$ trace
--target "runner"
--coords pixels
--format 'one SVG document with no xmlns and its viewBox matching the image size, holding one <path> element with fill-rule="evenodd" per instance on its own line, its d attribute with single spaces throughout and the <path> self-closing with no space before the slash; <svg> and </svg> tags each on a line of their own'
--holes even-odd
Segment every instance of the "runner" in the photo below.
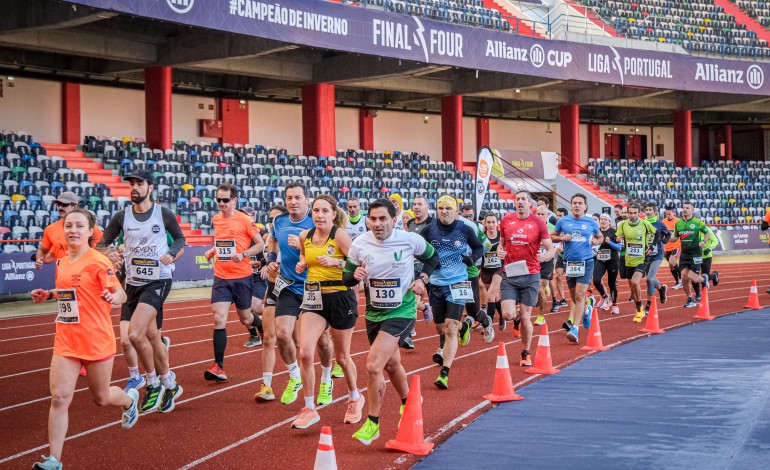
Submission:
<svg viewBox="0 0 770 470">
<path fill-rule="evenodd" d="M 427 280 L 438 264 L 439 258 L 432 246 L 416 234 L 394 229 L 397 220 L 395 208 L 387 200 L 379 199 L 369 205 L 369 218 L 371 231 L 357 238 L 350 247 L 342 281 L 349 287 L 364 281 L 366 286 L 366 323 L 368 340 L 371 346 L 367 358 L 367 385 L 368 417 L 365 423 L 352 437 L 368 446 L 381 435 L 379 417 L 386 386 L 384 375 L 386 371 L 402 403 L 402 411 L 408 395 L 408 387 L 406 373 L 401 363 L 399 345 L 400 339 L 408 335 L 414 325 L 416 316 L 416 298 L 424 293 Z M 424 262 L 419 279 L 413 280 L 413 269 L 415 257 Z"/>
<path fill-rule="evenodd" d="M 415 218 L 414 213 L 412 210 L 404 210 L 402 213 L 402 218 L 403 226 L 406 227 L 409 221 Z"/>
<path fill-rule="evenodd" d="M 546 323 L 545 315 L 548 298 L 548 292 L 550 284 L 553 279 L 555 261 L 552 259 L 540 263 L 540 280 L 538 292 L 538 302 L 539 314 L 533 325 L 542 325 Z M 547 207 L 543 205 L 537 205 L 536 214 L 546 225 L 549 235 L 548 241 L 550 241 L 550 234 L 555 228 L 548 220 L 550 217 Z M 542 242 L 539 248 L 539 255 L 543 255 L 548 251 Z"/>
<path fill-rule="evenodd" d="M 762 231 L 767 231 L 770 226 L 770 208 L 768 208 L 761 223 L 760 227 Z M 766 292 L 770 295 L 770 288 L 769 286 Z M 768 242 L 770 245 L 770 237 L 768 237 Z"/>
<path fill-rule="evenodd" d="M 416 216 L 407 223 L 406 230 L 419 235 L 422 230 L 434 220 L 429 214 L 429 204 L 428 199 L 422 195 L 414 197 L 412 210 Z M 417 312 L 421 313 L 427 324 L 434 318 L 428 301 L 423 301 L 423 296 L 417 297 Z M 413 340 L 410 338 L 417 333 L 413 329 L 409 336 L 402 341 L 401 347 L 405 349 L 414 349 Z M 422 270 L 422 262 L 416 259 L 415 266 L 414 279 L 418 278 L 419 274 Z"/>
<path fill-rule="evenodd" d="M 277 297 L 275 293 L 275 284 L 279 270 L 270 271 L 267 264 L 261 269 L 261 275 L 267 279 L 268 283 L 263 314 L 263 346 L 261 362 L 262 366 L 262 383 L 254 398 L 257 402 L 273 401 L 275 397 L 272 387 L 272 380 L 276 357 L 275 348 L 277 340 L 275 317 L 275 308 Z M 275 218 L 289 214 L 287 210 L 283 205 L 275 205 L 268 210 L 268 222 L 266 226 L 268 232 L 272 233 Z M 280 265 L 279 253 L 276 257 L 276 263 Z"/>
<path fill-rule="evenodd" d="M 175 408 L 175 401 L 183 392 L 183 388 L 176 382 L 174 372 L 169 369 L 169 350 L 162 340 L 163 305 L 171 289 L 174 260 L 185 245 L 185 237 L 174 214 L 170 210 L 152 202 L 151 197 L 155 182 L 152 174 L 145 170 L 137 170 L 123 178 L 129 183 L 132 205 L 113 215 L 97 248 L 105 252 L 121 234 L 123 241 L 123 253 L 112 251 L 108 256 L 115 265 L 121 264 L 125 267 L 127 300 L 121 310 L 121 336 L 127 336 L 138 358 L 145 370 L 147 386 L 140 410 L 145 413 L 158 409 L 162 412 L 170 412 Z M 137 364 L 128 358 L 130 381 L 141 381 Z M 167 232 L 174 241 L 168 246 Z"/>
<path fill-rule="evenodd" d="M 702 276 L 704 280 L 701 287 L 708 287 L 708 283 L 709 279 L 716 287 L 719 283 L 719 278 L 718 271 L 711 271 L 711 266 L 713 259 L 713 251 L 719 244 L 719 239 L 710 227 L 706 226 L 710 236 L 703 248 Z M 703 233 L 699 236 L 703 239 Z"/>
<path fill-rule="evenodd" d="M 660 234 L 658 237 L 658 242 L 651 245 L 647 251 L 647 256 L 645 261 L 648 265 L 646 274 L 647 292 L 647 302 L 645 308 L 645 316 L 649 312 L 651 304 L 651 300 L 656 290 L 658 291 L 661 304 L 665 304 L 667 299 L 667 286 L 659 281 L 656 276 L 663 259 L 664 253 L 664 246 L 669 240 L 671 233 L 666 227 L 658 218 L 658 208 L 655 203 L 649 202 L 644 205 L 646 220 L 657 230 L 656 234 Z"/>
<path fill-rule="evenodd" d="M 498 257 L 505 260 L 494 277 L 490 291 L 495 294 L 500 291 L 503 315 L 508 320 L 518 317 L 521 322 L 522 338 L 521 366 L 532 366 L 532 361 L 530 351 L 533 328 L 530 318 L 532 308 L 537 304 L 540 281 L 541 264 L 553 260 L 555 250 L 545 221 L 531 212 L 532 200 L 529 191 L 519 189 L 515 194 L 516 212 L 507 214 L 500 223 L 500 242 L 497 249 Z M 546 250 L 541 254 L 541 243 Z"/>
<path fill-rule="evenodd" d="M 699 275 L 702 263 L 702 248 L 710 240 L 710 235 L 704 223 L 699 219 L 694 217 L 694 206 L 690 201 L 684 201 L 681 212 L 682 218 L 677 221 L 671 241 L 681 240 L 681 253 L 679 262 L 684 289 L 687 296 L 687 301 L 683 307 L 688 308 L 697 307 L 700 300 L 700 284 L 703 280 Z M 703 233 L 705 237 L 701 239 L 699 233 Z"/>
<path fill-rule="evenodd" d="M 550 210 L 551 204 L 550 199 L 545 196 L 540 196 L 536 198 L 537 209 L 543 206 L 547 213 L 547 217 L 546 222 L 551 224 L 555 224 L 557 220 L 556 214 Z"/>
<path fill-rule="evenodd" d="M 216 200 L 220 212 L 213 217 L 212 222 L 214 230 L 214 246 L 204 254 L 208 260 L 214 259 L 214 279 L 211 295 L 211 304 L 214 321 L 213 342 L 214 361 L 209 369 L 204 372 L 204 378 L 218 383 L 225 382 L 228 378 L 224 370 L 224 360 L 227 343 L 226 323 L 231 305 L 235 305 L 237 314 L 242 324 L 248 328 L 257 326 L 260 321 L 258 316 L 251 312 L 253 270 L 251 266 L 251 256 L 255 256 L 264 249 L 264 243 L 251 217 L 236 210 L 238 191 L 234 184 L 224 182 L 217 187 Z"/>
<path fill-rule="evenodd" d="M 492 322 L 497 311 L 498 313 L 498 327 L 500 331 L 504 331 L 506 327 L 507 323 L 502 315 L 502 308 L 498 298 L 492 299 L 488 293 L 488 289 L 493 279 L 494 274 L 498 269 L 502 267 L 502 263 L 497 254 L 500 236 L 498 229 L 498 217 L 493 213 L 489 212 L 484 216 L 483 223 L 485 230 L 485 235 L 490 243 L 490 248 L 489 252 L 485 253 L 480 272 L 480 277 L 483 287 L 481 290 L 481 308 L 486 311 Z"/>
<path fill-rule="evenodd" d="M 578 342 L 579 336 L 579 326 L 582 321 L 584 328 L 591 320 L 583 321 L 586 310 L 586 292 L 592 279 L 594 263 L 592 245 L 600 245 L 604 240 L 598 225 L 590 217 L 585 215 L 587 207 L 587 197 L 581 193 L 576 193 L 570 200 L 573 215 L 563 216 L 557 223 L 551 237 L 554 242 L 562 242 L 565 266 L 565 272 L 572 300 L 570 307 L 570 317 L 572 321 L 568 320 L 564 326 L 569 328 L 567 338 L 573 342 Z"/>
<path fill-rule="evenodd" d="M 430 277 L 429 299 L 435 322 L 440 338 L 442 353 L 442 369 L 434 384 L 441 389 L 448 390 L 448 375 L 456 353 L 458 344 L 465 347 L 470 340 L 470 330 L 473 317 L 469 314 L 465 321 L 460 321 L 466 304 L 475 300 L 471 281 L 468 278 L 467 266 L 473 266 L 483 255 L 484 248 L 473 229 L 457 219 L 457 202 L 452 196 L 444 195 L 438 199 L 437 206 L 438 218 L 421 232 L 422 237 L 433 246 L 440 259 L 439 268 L 434 271 Z M 494 328 L 485 312 L 481 320 L 486 342 L 491 342 L 494 337 Z"/>
<path fill-rule="evenodd" d="M 553 282 L 551 285 L 552 303 L 551 313 L 554 313 L 558 311 L 560 307 L 564 307 L 569 305 L 566 299 L 563 286 L 564 284 L 565 271 L 563 247 L 562 243 L 557 242 L 555 245 L 557 254 L 555 257 L 555 274 Z M 556 210 L 557 223 L 562 218 L 568 215 L 567 209 L 561 207 Z M 562 299 L 557 301 L 557 294 Z"/>
<path fill-rule="evenodd" d="M 486 319 L 488 315 L 485 309 L 481 308 L 481 284 L 479 279 L 480 273 L 479 267 L 483 263 L 481 258 L 476 263 L 468 266 L 466 270 L 473 292 L 473 299 L 466 304 L 465 308 L 467 316 L 474 320 L 472 330 L 479 328 Z M 483 252 L 482 257 L 491 250 L 491 244 L 485 234 L 484 227 L 478 223 L 474 221 L 474 211 L 471 204 L 466 204 L 462 207 L 465 214 L 462 218 L 458 212 L 454 219 L 459 220 L 473 230 L 483 247 Z M 518 331 L 518 325 L 515 321 L 514 334 Z M 458 205 L 461 200 L 455 200 Z M 470 248 L 466 254 L 470 255 Z M 484 293 L 484 300 L 486 300 L 486 293 Z"/>
<path fill-rule="evenodd" d="M 665 258 L 669 266 L 669 269 L 675 281 L 674 290 L 682 289 L 681 275 L 678 262 L 680 253 L 681 242 L 679 240 L 673 241 L 669 240 L 664 247 L 665 251 Z M 670 233 L 674 232 L 676 222 L 680 219 L 676 215 L 676 210 L 674 206 L 667 206 L 665 212 L 665 217 L 662 222 Z"/>
<path fill-rule="evenodd" d="M 641 322 L 645 315 L 645 311 L 642 307 L 642 300 L 640 283 L 647 270 L 647 255 L 650 250 L 659 243 L 661 235 L 656 228 L 646 220 L 640 218 L 641 206 L 635 201 L 627 205 L 628 219 L 620 222 L 616 231 L 617 235 L 625 250 L 625 256 L 623 261 L 620 265 L 620 277 L 627 280 L 636 305 L 636 313 L 632 322 Z M 661 292 L 661 300 L 665 298 L 665 293 Z M 649 241 L 654 237 L 653 243 Z"/>
<path fill-rule="evenodd" d="M 315 380 L 314 360 L 316 345 L 326 329 L 330 330 L 338 363 L 344 372 L 349 392 L 344 423 L 356 423 L 360 421 L 364 400 L 357 388 L 357 370 L 350 356 L 351 339 L 358 316 L 357 294 L 342 283 L 342 275 L 351 241 L 344 228 L 347 217 L 330 195 L 320 195 L 312 202 L 311 213 L 315 227 L 300 233 L 299 240 L 302 248 L 299 261 L 295 270 L 299 274 L 307 270 L 301 316 L 299 322 L 299 343 L 301 376 L 305 392 L 304 396 L 305 404 L 296 420 L 292 424 L 292 428 L 305 429 L 321 419 L 315 408 L 313 392 Z M 331 367 L 322 369 L 321 390 L 328 390 L 327 396 L 332 397 Z M 319 404 L 323 404 L 319 393 Z"/>
<path fill-rule="evenodd" d="M 403 207 L 403 203 L 402 196 L 397 193 L 393 193 L 389 198 L 390 203 L 393 205 L 397 212 L 396 217 L 396 229 L 400 230 L 404 230 L 405 228 L 403 221 L 402 213 Z"/>
<path fill-rule="evenodd" d="M 269 292 L 275 297 L 275 308 L 264 316 L 274 315 L 274 319 L 267 320 L 274 324 L 278 349 L 287 367 L 290 377 L 286 388 L 281 397 L 281 403 L 287 405 L 296 401 L 298 393 L 303 387 L 300 370 L 297 361 L 295 340 L 297 320 L 300 314 L 303 300 L 304 285 L 307 280 L 307 269 L 297 274 L 296 267 L 300 260 L 300 251 L 302 247 L 299 237 L 301 233 L 314 227 L 313 220 L 309 212 L 308 189 L 299 181 L 286 184 L 285 197 L 288 213 L 274 219 L 268 243 L 268 273 L 272 276 L 277 276 L 274 288 Z M 325 378 L 327 370 L 331 371 L 333 351 L 330 336 L 325 333 L 320 336 L 318 343 L 319 355 Z M 326 404 L 332 402 L 331 387 L 325 386 L 322 378 L 318 399 L 320 403 Z M 273 368 L 265 368 L 262 372 L 272 374 Z M 259 391 L 256 397 L 257 401 L 267 401 L 259 396 Z M 277 261 L 279 253 L 282 261 L 280 265 Z"/>
<path fill-rule="evenodd" d="M 625 220 L 625 218 L 623 214 L 623 210 L 624 206 L 621 204 L 616 204 L 614 207 L 614 215 L 615 217 L 614 222 L 614 226 L 617 227 L 617 226 L 621 221 Z"/>
<path fill-rule="evenodd" d="M 619 252 L 622 247 L 616 235 L 616 229 L 611 226 L 611 218 L 609 214 L 603 213 L 600 217 L 600 229 L 604 239 L 597 252 L 593 273 L 593 283 L 602 298 L 596 307 L 607 310 L 611 307 L 612 315 L 619 314 L 619 308 L 617 302 L 617 280 L 619 269 Z M 605 273 L 607 274 L 609 296 L 602 283 L 602 279 Z"/>
<path fill-rule="evenodd" d="M 50 391 L 52 396 L 48 423 L 48 431 L 50 455 L 32 467 L 41 470 L 60 470 L 64 443 L 69 423 L 69 406 L 72 401 L 81 367 L 86 366 L 88 373 L 88 387 L 96 404 L 100 406 L 118 406 L 123 409 L 122 426 L 126 430 L 135 424 L 139 416 L 138 408 L 139 396 L 135 388 L 126 392 L 115 386 L 110 386 L 113 362 L 116 351 L 116 341 L 110 314 L 111 307 L 123 304 L 126 300 L 126 294 L 114 274 L 112 264 L 105 256 L 90 247 L 95 227 L 94 216 L 84 209 L 74 208 L 63 217 L 63 232 L 67 242 L 66 250 L 68 254 L 57 263 L 55 291 L 36 289 L 31 292 L 32 300 L 37 303 L 56 298 L 58 304 L 53 353 L 50 369 Z"/>
<path fill-rule="evenodd" d="M 251 312 L 254 316 L 254 324 L 246 326 L 249 333 L 249 337 L 244 347 L 251 348 L 262 345 L 263 326 L 261 318 L 264 308 L 264 300 L 267 289 L 267 284 L 266 273 L 263 277 L 262 269 L 266 264 L 263 250 L 255 255 L 250 257 L 252 272 L 252 285 Z M 250 217 L 253 222 L 257 212 L 250 206 L 245 206 L 238 210 Z M 257 227 L 259 230 L 259 235 L 264 243 L 267 237 L 268 233 L 266 229 Z M 251 245 L 255 243 L 252 240 Z"/>
<path fill-rule="evenodd" d="M 360 205 L 360 201 L 356 196 L 352 196 L 347 200 L 346 205 L 348 216 L 348 222 L 345 228 L 346 231 L 352 240 L 366 232 L 368 229 L 366 219 L 360 212 L 361 207 Z"/>
</svg>

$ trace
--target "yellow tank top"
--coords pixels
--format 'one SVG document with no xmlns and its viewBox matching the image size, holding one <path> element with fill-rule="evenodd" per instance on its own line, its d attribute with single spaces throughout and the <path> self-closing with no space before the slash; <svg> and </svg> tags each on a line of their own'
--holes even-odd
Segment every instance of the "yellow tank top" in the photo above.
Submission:
<svg viewBox="0 0 770 470">
<path fill-rule="evenodd" d="M 342 277 L 343 271 L 336 266 L 328 267 L 321 266 L 318 261 L 318 256 L 329 256 L 344 261 L 345 257 L 337 246 L 335 238 L 337 227 L 333 227 L 327 240 L 320 247 L 313 244 L 312 239 L 315 231 L 315 227 L 310 229 L 304 243 L 305 259 L 307 266 L 307 282 L 321 282 L 321 288 L 324 290 L 336 290 L 343 291 L 347 290 L 342 281 Z"/>
</svg>

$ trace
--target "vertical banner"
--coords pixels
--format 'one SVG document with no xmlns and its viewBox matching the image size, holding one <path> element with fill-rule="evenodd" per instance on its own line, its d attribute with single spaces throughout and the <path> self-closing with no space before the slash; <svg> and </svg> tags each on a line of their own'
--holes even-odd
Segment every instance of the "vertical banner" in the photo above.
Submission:
<svg viewBox="0 0 770 470">
<path fill-rule="evenodd" d="M 480 215 L 482 206 L 489 187 L 489 180 L 492 170 L 494 159 L 491 149 L 485 145 L 480 151 L 477 158 L 476 171 L 476 182 L 474 195 L 475 201 L 475 212 L 477 218 Z"/>
</svg>

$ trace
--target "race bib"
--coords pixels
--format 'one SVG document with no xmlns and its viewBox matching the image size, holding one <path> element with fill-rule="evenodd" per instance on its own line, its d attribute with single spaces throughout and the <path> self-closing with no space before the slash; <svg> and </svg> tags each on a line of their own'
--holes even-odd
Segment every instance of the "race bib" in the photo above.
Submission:
<svg viewBox="0 0 770 470">
<path fill-rule="evenodd" d="M 585 275 L 585 261 L 578 262 L 574 262 L 568 261 L 565 267 L 565 273 L 567 277 L 581 277 Z"/>
<path fill-rule="evenodd" d="M 279 275 L 276 279 L 274 288 L 273 293 L 276 297 L 278 297 L 283 289 L 293 284 L 295 282 L 286 280 L 286 279 Z"/>
<path fill-rule="evenodd" d="M 216 253 L 218 261 L 231 261 L 236 252 L 236 247 L 235 240 L 215 240 Z"/>
<path fill-rule="evenodd" d="M 484 258 L 483 265 L 484 268 L 492 269 L 496 269 L 501 267 L 502 265 L 501 261 L 496 252 L 490 252 L 484 254 Z"/>
<path fill-rule="evenodd" d="M 372 307 L 389 309 L 399 307 L 403 299 L 403 293 L 400 279 L 370 279 L 368 288 L 369 290 L 369 299 Z"/>
<path fill-rule="evenodd" d="M 628 257 L 644 257 L 644 247 L 642 244 L 628 243 L 626 252 Z"/>
<path fill-rule="evenodd" d="M 323 305 L 320 282 L 304 282 L 304 289 L 303 302 L 300 308 L 303 310 L 323 310 Z"/>
<path fill-rule="evenodd" d="M 505 272 L 507 277 L 521 276 L 530 274 L 528 267 L 525 260 L 521 260 L 511 263 L 507 264 L 505 267 Z"/>
<path fill-rule="evenodd" d="M 131 267 L 132 273 L 131 281 L 137 281 L 148 282 L 158 280 L 160 279 L 160 264 L 158 260 L 143 258 L 133 258 L 131 261 Z"/>
<path fill-rule="evenodd" d="M 73 289 L 59 289 L 57 292 L 58 314 L 55 321 L 60 323 L 75 324 L 79 323 L 79 313 L 78 304 L 76 296 L 76 291 Z"/>
<path fill-rule="evenodd" d="M 470 281 L 463 281 L 451 285 L 450 290 L 451 296 L 454 301 L 466 303 L 473 302 L 474 300 L 473 292 L 472 287 Z"/>
<path fill-rule="evenodd" d="M 597 256 L 597 260 L 605 262 L 610 260 L 611 258 L 611 250 L 607 249 L 602 249 L 598 251 Z"/>
<path fill-rule="evenodd" d="M 702 257 L 694 257 L 693 260 L 693 264 L 697 265 L 702 264 Z"/>
</svg>

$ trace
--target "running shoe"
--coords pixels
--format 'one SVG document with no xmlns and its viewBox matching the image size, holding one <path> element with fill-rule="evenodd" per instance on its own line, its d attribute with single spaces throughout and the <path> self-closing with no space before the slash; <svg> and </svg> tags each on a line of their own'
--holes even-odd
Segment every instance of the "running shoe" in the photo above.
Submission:
<svg viewBox="0 0 770 470">
<path fill-rule="evenodd" d="M 269 386 L 263 383 L 260 387 L 259 391 L 255 394 L 254 398 L 256 402 L 263 402 L 275 400 L 275 396 L 272 387 Z"/>
<path fill-rule="evenodd" d="M 166 336 L 162 336 L 161 339 L 162 342 L 168 351 L 169 347 L 170 349 L 171 342 L 170 337 Z"/>
<path fill-rule="evenodd" d="M 499 316 L 498 324 L 498 328 L 501 332 L 505 331 L 505 330 L 507 326 L 507 321 L 503 318 L 502 313 Z"/>
<path fill-rule="evenodd" d="M 60 470 L 63 468 L 61 463 L 53 456 L 46 457 L 42 454 L 43 462 L 38 462 L 33 465 L 33 470 Z"/>
<path fill-rule="evenodd" d="M 339 363 L 335 362 L 334 366 L 331 372 L 331 377 L 334 378 L 343 378 L 345 377 L 344 372 Z"/>
<path fill-rule="evenodd" d="M 766 291 L 767 294 L 770 294 L 770 286 Z"/>
<path fill-rule="evenodd" d="M 719 283 L 719 278 L 718 271 L 713 271 L 712 276 L 711 274 L 713 286 L 717 286 Z"/>
<path fill-rule="evenodd" d="M 709 287 L 709 277 L 707 274 L 703 274 L 701 275 L 702 281 L 701 286 L 704 288 L 708 289 Z"/>
<path fill-rule="evenodd" d="M 619 307 L 617 305 L 613 305 L 611 310 L 611 314 L 616 315 L 620 313 L 619 311 Z"/>
<path fill-rule="evenodd" d="M 490 321 L 487 327 L 483 328 L 482 332 L 484 339 L 485 343 L 489 343 L 493 341 L 495 337 L 495 332 L 491 321 Z"/>
<path fill-rule="evenodd" d="M 81 366 L 81 369 L 79 375 L 84 377 L 87 376 L 87 372 L 85 366 Z"/>
<path fill-rule="evenodd" d="M 131 389 L 136 389 L 138 390 L 142 388 L 146 385 L 146 380 L 144 376 L 140 376 L 139 378 L 129 378 L 125 387 L 124 386 L 124 391 L 127 392 Z"/>
<path fill-rule="evenodd" d="M 291 427 L 297 429 L 305 429 L 316 423 L 320 420 L 320 416 L 316 410 L 307 407 L 303 407 L 300 412 L 297 418 L 292 422 Z"/>
<path fill-rule="evenodd" d="M 539 314 L 534 322 L 534 325 L 536 325 L 540 326 L 546 323 L 546 320 L 543 314 Z"/>
<path fill-rule="evenodd" d="M 691 298 L 690 297 L 684 305 L 684 308 L 690 308 L 697 307 L 698 305 L 698 303 L 693 299 Z"/>
<path fill-rule="evenodd" d="M 579 329 L 577 325 L 575 325 L 571 327 L 571 329 L 566 333 L 567 338 L 570 342 L 577 343 L 578 339 Z"/>
<path fill-rule="evenodd" d="M 333 382 L 330 381 L 328 382 L 321 381 L 319 388 L 319 392 L 317 400 L 317 405 L 325 405 L 331 403 L 332 399 L 333 386 Z"/>
<path fill-rule="evenodd" d="M 532 366 L 532 360 L 530 352 L 527 350 L 522 350 L 521 355 L 520 366 L 523 366 L 521 367 L 528 366 L 526 367 Z"/>
<path fill-rule="evenodd" d="M 512 331 L 513 335 L 517 338 L 521 336 L 520 324 L 520 320 L 514 320 L 513 323 Z"/>
<path fill-rule="evenodd" d="M 634 317 L 633 318 L 633 322 L 640 323 L 645 316 L 645 312 L 644 309 L 640 309 L 642 310 L 637 311 Z"/>
<path fill-rule="evenodd" d="M 423 312 L 423 316 L 426 323 L 431 323 L 433 320 L 433 314 L 429 303 L 425 303 L 425 308 Z"/>
<path fill-rule="evenodd" d="M 224 370 L 217 364 L 213 363 L 210 369 L 204 372 L 204 378 L 207 380 L 211 380 L 215 381 L 219 383 L 224 382 L 228 380 L 227 376 Z"/>
<path fill-rule="evenodd" d="M 183 388 L 177 383 L 174 389 L 166 389 L 164 393 L 160 403 L 159 412 L 166 413 L 173 411 L 175 407 L 175 400 L 182 396 L 183 392 Z"/>
<path fill-rule="evenodd" d="M 448 376 L 443 376 L 440 374 L 434 383 L 436 387 L 443 390 L 447 390 L 448 388 Z"/>
<path fill-rule="evenodd" d="M 458 342 L 460 346 L 466 346 L 469 342 L 471 338 L 470 331 L 471 331 L 472 319 L 467 317 L 464 322 L 468 325 L 464 333 L 460 333 L 458 337 Z"/>
<path fill-rule="evenodd" d="M 380 437 L 380 428 L 379 423 L 376 423 L 367 418 L 366 422 L 364 424 L 352 437 L 360 442 L 365 445 L 370 445 L 372 442 Z"/>
<path fill-rule="evenodd" d="M 667 292 L 668 288 L 667 285 L 663 284 L 659 289 L 659 295 L 661 304 L 665 304 L 667 300 Z"/>
<path fill-rule="evenodd" d="M 415 330 L 413 328 L 410 333 L 410 337 L 414 338 L 415 336 L 416 338 L 417 334 Z"/>
<path fill-rule="evenodd" d="M 292 403 L 297 400 L 298 392 L 303 388 L 301 379 L 290 378 L 286 388 L 282 395 L 281 399 L 281 403 L 287 405 Z"/>
<path fill-rule="evenodd" d="M 346 410 L 344 420 L 344 424 L 355 424 L 359 422 L 362 417 L 362 409 L 365 402 L 364 396 L 360 395 L 358 400 L 347 399 Z"/>
<path fill-rule="evenodd" d="M 590 327 L 593 309 L 594 307 L 591 305 L 587 305 L 586 310 L 583 317 L 582 324 L 585 329 L 589 329 Z"/>
<path fill-rule="evenodd" d="M 165 386 L 161 383 L 157 386 L 153 387 L 152 385 L 148 384 L 146 388 L 145 394 L 141 404 L 140 410 L 143 414 L 155 410 L 159 407 L 161 399 L 165 391 Z"/>
<path fill-rule="evenodd" d="M 471 327 L 471 330 L 475 330 L 479 328 L 481 326 L 480 322 L 476 321 L 474 321 Z"/>
<path fill-rule="evenodd" d="M 550 311 L 551 313 L 555 313 L 558 312 L 559 308 L 559 303 L 554 301 L 552 301 L 552 306 Z"/>
<path fill-rule="evenodd" d="M 406 337 L 405 339 L 401 341 L 400 346 L 401 348 L 409 350 L 414 350 L 415 348 L 414 344 L 411 338 L 412 337 Z"/>
<path fill-rule="evenodd" d="M 592 295 L 588 295 L 586 299 L 586 305 L 588 306 L 592 306 L 592 308 L 595 304 L 595 297 Z"/>
<path fill-rule="evenodd" d="M 439 365 L 439 366 L 443 366 L 443 350 L 442 348 L 438 348 L 436 352 L 433 356 L 432 358 L 433 362 Z"/>
<path fill-rule="evenodd" d="M 699 293 L 695 296 L 694 300 L 699 303 L 701 301 L 702 297 L 700 293 Z"/>
<path fill-rule="evenodd" d="M 679 281 L 671 288 L 674 290 L 678 290 L 683 288 L 682 282 L 680 281 Z"/>
<path fill-rule="evenodd" d="M 568 306 L 568 303 L 566 299 L 563 299 L 559 301 L 558 304 L 559 307 L 564 307 Z"/>
<path fill-rule="evenodd" d="M 563 323 L 562 327 L 565 331 L 569 332 L 573 327 L 573 320 L 574 319 L 570 318 L 568 320 Z"/>
<path fill-rule="evenodd" d="M 128 396 L 132 399 L 132 403 L 130 407 L 123 411 L 122 418 L 121 420 L 123 429 L 128 429 L 132 427 L 136 422 L 139 416 L 138 404 L 139 400 L 139 395 L 137 389 L 132 389 L 127 392 Z"/>
<path fill-rule="evenodd" d="M 259 335 L 254 335 L 256 336 L 249 335 L 249 339 L 244 343 L 244 347 L 250 348 L 262 345 L 262 340 Z"/>
<path fill-rule="evenodd" d="M 631 296 L 630 296 L 628 301 L 630 302 L 634 302 L 635 299 L 634 298 L 632 294 Z"/>
</svg>

